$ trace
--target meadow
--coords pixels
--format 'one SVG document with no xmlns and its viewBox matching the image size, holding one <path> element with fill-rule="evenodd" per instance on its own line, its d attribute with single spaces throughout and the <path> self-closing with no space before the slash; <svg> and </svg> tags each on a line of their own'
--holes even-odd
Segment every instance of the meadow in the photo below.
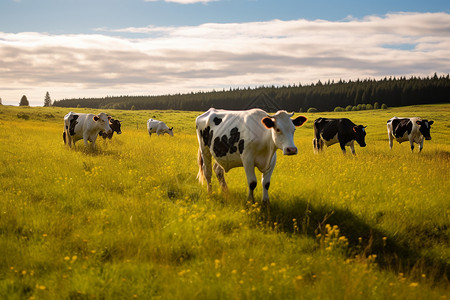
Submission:
<svg viewBox="0 0 450 300">
<path fill-rule="evenodd" d="M 449 297 L 450 255 L 450 104 L 352 112 L 304 114 L 309 121 L 295 132 L 295 142 L 300 152 L 296 156 L 284 157 L 280 152 L 270 187 L 271 211 L 268 218 L 261 212 L 260 205 L 246 202 L 247 188 L 243 168 L 233 169 L 226 176 L 230 192 L 223 195 L 215 178 L 211 195 L 196 180 L 198 147 L 195 132 L 195 118 L 200 112 L 107 110 L 109 114 L 122 121 L 122 135 L 114 135 L 112 140 L 97 139 L 97 150 L 86 148 L 81 141 L 71 150 L 62 141 L 63 117 L 71 109 L 0 106 L 0 299 L 428 299 L 445 299 Z M 312 153 L 313 121 L 319 117 L 347 117 L 358 124 L 367 125 L 366 148 L 355 147 L 357 156 L 343 155 L 337 144 L 318 154 Z M 385 122 L 393 116 L 418 116 L 436 121 L 431 128 L 432 141 L 425 141 L 423 151 L 411 153 L 409 143 L 397 144 L 389 151 Z M 148 136 L 145 123 L 148 118 L 163 120 L 170 127 L 174 127 L 174 136 Z M 260 200 L 262 191 L 259 183 L 254 196 Z M 91 110 L 73 108 L 77 113 Z"/>
</svg>

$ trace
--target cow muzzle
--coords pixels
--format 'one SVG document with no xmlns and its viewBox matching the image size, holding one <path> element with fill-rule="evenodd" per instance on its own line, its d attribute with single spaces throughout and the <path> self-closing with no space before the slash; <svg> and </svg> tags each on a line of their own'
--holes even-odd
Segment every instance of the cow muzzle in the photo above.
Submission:
<svg viewBox="0 0 450 300">
<path fill-rule="evenodd" d="M 295 147 L 287 147 L 283 149 L 283 154 L 286 155 L 296 155 L 298 151 L 299 150 Z"/>
</svg>

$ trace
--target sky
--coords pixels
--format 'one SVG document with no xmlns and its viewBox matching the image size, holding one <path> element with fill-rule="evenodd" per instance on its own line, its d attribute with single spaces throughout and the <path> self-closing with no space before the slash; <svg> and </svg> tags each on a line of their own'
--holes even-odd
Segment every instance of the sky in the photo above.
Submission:
<svg viewBox="0 0 450 300">
<path fill-rule="evenodd" d="M 144 0 L 0 0 L 0 97 L 3 105 L 17 105 L 24 94 L 32 106 L 42 106 L 48 91 L 52 100 L 75 98 L 129 95 L 160 95 L 273 85 L 309 84 L 331 80 L 380 79 L 386 77 L 447 75 L 450 71 L 450 0 L 412 0 L 391 1 L 331 0 Z"/>
</svg>

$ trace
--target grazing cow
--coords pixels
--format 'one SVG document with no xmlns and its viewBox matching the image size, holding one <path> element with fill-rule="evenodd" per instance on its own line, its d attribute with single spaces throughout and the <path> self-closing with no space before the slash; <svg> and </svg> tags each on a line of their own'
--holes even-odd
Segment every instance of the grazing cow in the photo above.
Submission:
<svg viewBox="0 0 450 300">
<path fill-rule="evenodd" d="M 314 137 L 313 141 L 314 151 L 317 152 L 323 149 L 325 144 L 328 147 L 336 143 L 339 143 L 344 155 L 346 152 L 345 146 L 349 146 L 353 155 L 355 155 L 354 142 L 355 141 L 362 147 L 366 147 L 365 139 L 366 133 L 365 128 L 368 126 L 357 125 L 346 118 L 335 119 L 329 118 L 319 118 L 314 121 Z"/>
<path fill-rule="evenodd" d="M 147 122 L 147 127 L 149 135 L 151 136 L 152 133 L 156 133 L 158 135 L 167 133 L 172 136 L 173 136 L 173 127 L 171 128 L 168 127 L 164 122 L 152 119 L 149 119 Z"/>
<path fill-rule="evenodd" d="M 109 124 L 112 131 L 108 134 L 102 131 L 99 132 L 99 135 L 103 137 L 103 139 L 109 138 L 107 139 L 112 139 L 114 132 L 117 132 L 117 134 L 121 134 L 121 122 L 120 120 L 112 119 L 112 117 L 109 121 Z"/>
<path fill-rule="evenodd" d="M 102 112 L 98 115 L 90 114 L 79 113 L 69 112 L 64 118 L 64 124 L 63 141 L 71 147 L 73 142 L 74 146 L 77 140 L 83 139 L 86 146 L 88 145 L 88 141 L 92 142 L 92 147 L 95 148 L 95 142 L 98 136 L 100 131 L 106 132 L 109 135 L 112 131 L 109 125 L 109 120 L 111 117 Z"/>
<path fill-rule="evenodd" d="M 206 177 L 208 192 L 211 192 L 212 156 L 216 161 L 213 168 L 223 190 L 227 192 L 227 187 L 223 173 L 233 168 L 243 166 L 246 174 L 248 186 L 248 199 L 254 202 L 253 192 L 257 184 L 257 179 L 255 175 L 255 166 L 262 172 L 263 200 L 264 205 L 269 203 L 268 191 L 270 184 L 270 179 L 276 163 L 276 149 L 282 149 L 284 155 L 295 155 L 298 151 L 293 140 L 295 126 L 300 126 L 308 119 L 302 115 L 292 120 L 293 113 L 289 114 L 285 111 L 279 111 L 273 115 L 268 115 L 264 110 L 254 109 L 243 111 L 230 111 L 211 108 L 206 112 L 196 118 L 196 128 L 199 145 L 198 158 L 199 172 L 197 177 L 202 184 Z"/>
<path fill-rule="evenodd" d="M 423 144 L 424 140 L 431 140 L 430 132 L 431 126 L 434 122 L 434 121 L 423 120 L 417 117 L 409 118 L 402 118 L 394 117 L 387 121 L 387 128 L 389 139 L 389 145 L 391 150 L 393 146 L 393 142 L 394 138 L 399 144 L 406 141 L 410 141 L 411 151 L 415 150 L 414 149 L 414 143 L 419 144 L 419 152 L 421 152 L 423 148 Z"/>
</svg>

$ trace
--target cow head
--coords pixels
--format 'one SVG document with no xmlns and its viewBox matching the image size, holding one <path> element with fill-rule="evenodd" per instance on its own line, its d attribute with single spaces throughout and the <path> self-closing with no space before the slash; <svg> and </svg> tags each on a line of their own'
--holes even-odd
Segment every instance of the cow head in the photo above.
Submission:
<svg viewBox="0 0 450 300">
<path fill-rule="evenodd" d="M 109 121 L 109 123 L 111 130 L 117 132 L 117 134 L 121 134 L 122 133 L 121 130 L 121 122 L 120 120 L 112 119 L 112 117 Z"/>
<path fill-rule="evenodd" d="M 298 150 L 294 143 L 293 138 L 296 127 L 300 126 L 306 122 L 307 118 L 303 116 L 300 116 L 294 119 L 290 119 L 295 113 L 289 114 L 285 111 L 278 111 L 275 115 L 263 117 L 261 121 L 266 128 L 272 130 L 272 138 L 277 148 L 282 149 L 284 155 L 293 155 L 297 154 Z"/>
<path fill-rule="evenodd" d="M 431 140 L 431 136 L 430 133 L 431 125 L 435 122 L 431 120 L 430 121 L 426 120 L 418 120 L 417 119 L 416 124 L 420 126 L 419 129 L 420 133 L 423 135 L 426 140 Z"/>
<path fill-rule="evenodd" d="M 366 146 L 365 139 L 366 133 L 365 129 L 367 126 L 360 125 L 352 127 L 354 132 L 355 132 L 355 138 L 356 142 L 361 146 L 359 147 L 364 147 Z"/>
<path fill-rule="evenodd" d="M 169 135 L 173 136 L 173 127 L 172 127 L 168 129 L 167 132 Z"/>
<path fill-rule="evenodd" d="M 103 112 L 99 114 L 94 116 L 93 119 L 96 124 L 100 130 L 101 131 L 108 133 L 112 133 L 111 127 L 109 126 L 109 122 L 111 118 L 111 116 L 108 116 Z"/>
</svg>

